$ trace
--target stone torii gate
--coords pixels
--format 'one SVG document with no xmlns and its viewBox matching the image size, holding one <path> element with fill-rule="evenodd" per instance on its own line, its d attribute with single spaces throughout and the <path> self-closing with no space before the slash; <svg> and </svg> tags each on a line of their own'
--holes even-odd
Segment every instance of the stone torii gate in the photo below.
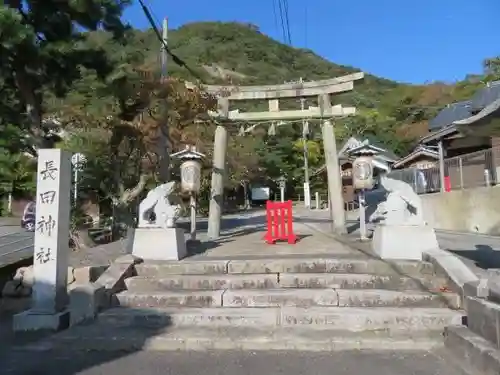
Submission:
<svg viewBox="0 0 500 375">
<path fill-rule="evenodd" d="M 258 86 L 228 86 L 208 85 L 202 86 L 205 91 L 218 97 L 218 111 L 208 113 L 213 117 L 222 122 L 243 121 L 249 122 L 256 121 L 279 121 L 309 119 L 319 119 L 323 121 L 322 132 L 327 170 L 330 213 L 333 220 L 333 232 L 340 234 L 345 234 L 346 230 L 340 171 L 338 160 L 334 128 L 332 124 L 332 119 L 356 114 L 356 109 L 352 107 L 332 106 L 330 95 L 354 90 L 354 81 L 364 79 L 364 72 L 359 72 L 353 74 L 317 81 Z M 208 227 L 208 236 L 212 238 L 219 238 L 223 198 L 223 188 L 227 146 L 227 130 L 224 125 L 218 125 L 215 133 L 211 193 Z M 302 110 L 279 110 L 279 99 L 292 98 L 314 97 L 318 98 L 319 107 L 312 107 Z M 268 100 L 269 110 L 262 112 L 239 112 L 239 110 L 230 110 L 230 102 L 243 100 Z"/>
</svg>

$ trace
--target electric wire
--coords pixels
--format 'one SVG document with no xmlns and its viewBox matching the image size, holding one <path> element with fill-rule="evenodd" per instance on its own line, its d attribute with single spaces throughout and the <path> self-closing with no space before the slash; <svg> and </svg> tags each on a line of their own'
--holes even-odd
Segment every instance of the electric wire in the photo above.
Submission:
<svg viewBox="0 0 500 375">
<path fill-rule="evenodd" d="M 180 66 L 184 68 L 192 75 L 203 83 L 201 76 L 197 73 L 182 59 L 173 53 L 165 43 L 161 34 L 151 13 L 148 8 L 145 4 L 143 0 L 139 0 L 139 2 L 143 11 L 158 39 L 165 49 L 168 55 L 172 58 L 173 62 Z"/>
<path fill-rule="evenodd" d="M 275 23 L 276 32 L 280 33 L 279 32 L 280 27 L 279 24 L 278 20 L 277 5 L 277 0 L 273 0 L 272 3 L 273 11 L 274 25 Z"/>
<path fill-rule="evenodd" d="M 287 31 L 287 43 L 290 45 L 292 45 L 292 41 L 291 34 L 289 16 L 289 7 L 288 0 L 283 0 L 284 17 L 285 23 L 285 27 Z"/>
<path fill-rule="evenodd" d="M 282 32 L 283 38 L 283 42 L 286 43 L 287 43 L 287 35 L 285 26 L 284 15 L 284 11 L 283 7 L 282 0 L 277 0 L 278 4 L 279 11 L 279 15 Z"/>
<path fill-rule="evenodd" d="M 304 2 L 305 9 L 304 10 L 304 47 L 307 48 L 308 44 L 308 7 L 307 2 Z"/>
</svg>

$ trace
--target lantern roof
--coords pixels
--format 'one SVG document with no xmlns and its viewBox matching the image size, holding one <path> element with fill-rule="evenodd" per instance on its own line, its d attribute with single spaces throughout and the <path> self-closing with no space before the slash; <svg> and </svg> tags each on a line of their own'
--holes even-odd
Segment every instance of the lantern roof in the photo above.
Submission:
<svg viewBox="0 0 500 375">
<path fill-rule="evenodd" d="M 196 146 L 188 145 L 186 145 L 185 149 L 182 150 L 177 152 L 170 155 L 172 158 L 176 158 L 182 160 L 200 160 L 204 158 L 205 158 L 205 154 L 202 153 L 196 150 Z"/>
</svg>

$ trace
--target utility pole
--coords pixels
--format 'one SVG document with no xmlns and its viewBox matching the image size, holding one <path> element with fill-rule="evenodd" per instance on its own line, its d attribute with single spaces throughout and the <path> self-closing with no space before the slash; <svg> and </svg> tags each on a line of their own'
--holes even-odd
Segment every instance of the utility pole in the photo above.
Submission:
<svg viewBox="0 0 500 375">
<path fill-rule="evenodd" d="M 302 120 L 302 136 L 303 142 L 304 164 L 304 202 L 306 208 L 310 208 L 311 197 L 310 194 L 309 176 L 308 165 L 308 137 L 309 133 L 308 124 L 304 118 Z M 300 100 L 301 104 L 301 110 L 304 111 L 305 107 L 305 101 L 306 99 L 302 97 Z M 298 80 L 302 85 L 303 81 L 302 77 Z"/>
<path fill-rule="evenodd" d="M 165 122 L 161 127 L 161 135 L 164 141 L 159 143 L 159 148 L 157 151 L 159 158 L 159 173 L 161 181 L 166 182 L 170 180 L 170 152 L 168 149 L 168 142 L 167 144 L 169 130 L 167 100 L 165 100 L 164 107 L 164 116 L 162 116 Z M 168 55 L 166 46 L 168 45 L 168 21 L 165 16 L 162 26 L 162 42 L 160 50 L 160 60 L 161 82 L 164 84 L 168 76 Z"/>
<path fill-rule="evenodd" d="M 163 42 L 161 46 L 161 76 L 162 80 L 166 79 L 168 74 L 167 67 L 168 60 L 168 56 L 166 46 L 168 46 L 168 20 L 166 17 L 163 21 L 162 28 L 163 28 L 162 32 L 162 36 Z"/>
<path fill-rule="evenodd" d="M 308 145 L 309 125 L 307 121 L 303 117 L 302 122 L 302 141 L 303 145 L 304 167 L 304 182 L 303 186 L 304 192 L 304 204 L 306 208 L 310 208 L 311 202 L 311 198 L 309 181 L 308 158 Z M 305 103 L 306 99 L 302 97 L 300 100 L 301 106 L 301 110 L 304 111 L 305 109 Z M 302 86 L 303 80 L 301 76 L 298 81 L 283 82 L 286 83 L 298 83 Z"/>
</svg>

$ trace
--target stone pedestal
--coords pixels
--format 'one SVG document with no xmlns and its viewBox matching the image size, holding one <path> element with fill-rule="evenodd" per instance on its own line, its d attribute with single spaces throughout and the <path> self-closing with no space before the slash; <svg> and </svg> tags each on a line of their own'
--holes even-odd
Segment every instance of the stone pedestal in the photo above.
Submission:
<svg viewBox="0 0 500 375">
<path fill-rule="evenodd" d="M 60 312 L 44 314 L 32 309 L 20 313 L 13 316 L 13 331 L 31 331 L 46 330 L 57 331 L 67 329 L 70 325 L 70 313 L 68 309 Z"/>
<path fill-rule="evenodd" d="M 181 228 L 156 228 L 137 228 L 134 233 L 132 245 L 132 254 L 144 260 L 179 260 L 187 256 L 186 242 L 184 232 Z"/>
<path fill-rule="evenodd" d="M 412 226 L 378 225 L 375 229 L 372 240 L 372 248 L 375 253 L 383 259 L 416 260 L 421 261 L 423 252 L 439 248 L 439 246 L 435 232 L 433 228 L 429 226 Z"/>
</svg>

